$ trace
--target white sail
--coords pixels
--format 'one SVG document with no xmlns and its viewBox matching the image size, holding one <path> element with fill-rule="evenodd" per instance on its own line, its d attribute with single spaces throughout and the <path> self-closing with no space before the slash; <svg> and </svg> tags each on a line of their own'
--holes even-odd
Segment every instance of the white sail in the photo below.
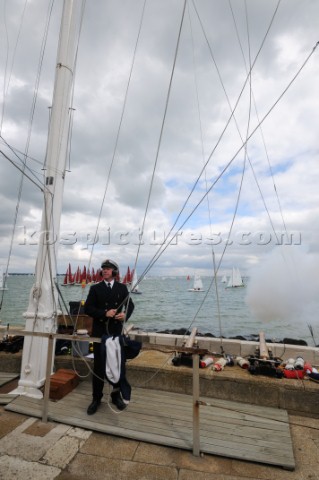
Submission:
<svg viewBox="0 0 319 480">
<path fill-rule="evenodd" d="M 6 279 L 5 274 L 3 270 L 3 267 L 0 267 L 0 290 L 7 290 L 6 283 Z"/>
<path fill-rule="evenodd" d="M 229 279 L 228 283 L 227 288 L 241 287 L 245 286 L 244 285 L 239 269 L 233 267 L 232 272 Z"/>
<path fill-rule="evenodd" d="M 227 278 L 225 274 L 222 278 L 221 283 L 227 283 Z"/>
<path fill-rule="evenodd" d="M 141 294 L 142 293 L 139 289 L 138 279 L 136 269 L 134 269 L 134 271 L 132 281 L 131 283 L 132 287 L 131 293 L 137 294 Z"/>
<path fill-rule="evenodd" d="M 200 275 L 196 274 L 195 273 L 194 280 L 193 288 L 188 290 L 190 291 L 199 292 L 204 292 L 203 285 Z"/>
</svg>

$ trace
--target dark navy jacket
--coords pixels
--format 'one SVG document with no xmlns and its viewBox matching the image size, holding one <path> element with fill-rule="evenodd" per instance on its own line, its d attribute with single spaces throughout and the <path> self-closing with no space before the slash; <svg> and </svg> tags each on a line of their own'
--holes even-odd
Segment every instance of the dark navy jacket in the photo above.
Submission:
<svg viewBox="0 0 319 480">
<path fill-rule="evenodd" d="M 129 294 L 126 285 L 120 283 L 115 280 L 111 292 L 109 292 L 104 280 L 99 283 L 91 286 L 84 308 L 85 313 L 93 318 L 92 336 L 97 337 L 101 337 L 105 334 L 110 335 L 120 335 L 122 332 L 123 323 L 112 318 L 108 318 L 104 315 L 106 311 L 112 309 L 117 309 L 118 312 L 125 311 L 126 313 L 126 320 L 129 319 L 134 309 L 134 305 L 132 299 L 129 299 Z"/>
</svg>

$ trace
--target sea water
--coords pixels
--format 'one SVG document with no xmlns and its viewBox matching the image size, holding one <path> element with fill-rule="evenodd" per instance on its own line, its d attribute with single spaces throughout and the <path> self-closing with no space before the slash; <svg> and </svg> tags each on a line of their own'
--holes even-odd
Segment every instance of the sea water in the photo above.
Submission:
<svg viewBox="0 0 319 480">
<path fill-rule="evenodd" d="M 192 286 L 192 280 L 188 280 L 184 277 L 148 277 L 142 281 L 139 287 L 141 294 L 132 294 L 132 298 L 135 304 L 135 309 L 130 321 L 137 327 L 146 331 L 160 331 L 184 328 L 191 330 L 195 326 L 201 334 L 210 333 L 216 336 L 232 337 L 239 336 L 252 339 L 263 330 L 267 339 L 280 340 L 286 337 L 305 340 L 310 347 L 314 345 L 307 324 L 293 324 L 272 319 L 266 322 L 256 318 L 250 310 L 245 300 L 248 287 L 234 288 L 228 288 L 219 281 L 209 289 L 213 279 L 206 277 L 202 277 L 204 292 L 192 292 L 188 291 Z M 12 275 L 7 278 L 8 291 L 0 291 L 0 297 L 3 301 L 0 313 L 1 324 L 16 327 L 26 325 L 22 314 L 27 310 L 30 291 L 35 278 L 31 275 Z M 72 286 L 62 287 L 63 276 L 58 276 L 61 295 L 59 299 L 61 309 L 66 313 L 70 301 L 78 301 L 85 300 L 90 287 Z M 245 278 L 245 284 L 249 284 L 249 279 Z"/>
</svg>

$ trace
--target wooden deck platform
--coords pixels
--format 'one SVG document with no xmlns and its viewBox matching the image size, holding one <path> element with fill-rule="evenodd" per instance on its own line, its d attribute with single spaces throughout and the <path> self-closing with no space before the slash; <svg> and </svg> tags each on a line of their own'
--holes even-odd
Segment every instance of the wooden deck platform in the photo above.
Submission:
<svg viewBox="0 0 319 480">
<path fill-rule="evenodd" d="M 13 380 L 19 377 L 19 375 L 15 373 L 0 372 L 0 387 Z"/>
<path fill-rule="evenodd" d="M 121 412 L 112 409 L 108 404 L 108 394 L 104 398 L 102 403 L 96 414 L 90 417 L 86 413 L 87 407 L 91 401 L 91 386 L 89 382 L 81 382 L 79 386 L 61 400 L 49 402 L 48 418 L 53 421 L 122 437 L 189 450 L 193 449 L 192 441 L 193 437 L 192 429 L 193 401 L 192 397 L 187 395 L 140 388 L 134 388 L 132 400 L 127 409 Z M 285 410 L 201 397 L 201 401 L 206 402 L 207 406 L 200 406 L 200 452 L 282 467 L 292 471 L 295 466 L 288 416 Z M 17 396 L 4 409 L 39 418 L 42 417 L 43 400 L 34 399 L 24 396 Z"/>
<path fill-rule="evenodd" d="M 3 372 L 0 371 L 0 405 L 6 405 L 9 401 L 15 397 L 15 395 L 8 395 L 8 391 L 12 390 L 13 387 L 10 387 L 10 384 L 15 380 L 19 378 L 19 375 L 15 373 L 11 373 Z M 4 387 L 8 386 L 8 388 L 4 388 Z"/>
</svg>

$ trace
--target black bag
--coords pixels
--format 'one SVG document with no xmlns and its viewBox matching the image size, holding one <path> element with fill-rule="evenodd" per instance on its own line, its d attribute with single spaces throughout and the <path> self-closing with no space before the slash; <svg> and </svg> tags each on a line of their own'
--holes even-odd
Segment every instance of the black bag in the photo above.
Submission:
<svg viewBox="0 0 319 480">
<path fill-rule="evenodd" d="M 142 343 L 138 341 L 132 340 L 128 337 L 122 336 L 120 338 L 120 343 L 123 347 L 126 359 L 133 359 L 137 357 L 142 347 Z"/>
</svg>

